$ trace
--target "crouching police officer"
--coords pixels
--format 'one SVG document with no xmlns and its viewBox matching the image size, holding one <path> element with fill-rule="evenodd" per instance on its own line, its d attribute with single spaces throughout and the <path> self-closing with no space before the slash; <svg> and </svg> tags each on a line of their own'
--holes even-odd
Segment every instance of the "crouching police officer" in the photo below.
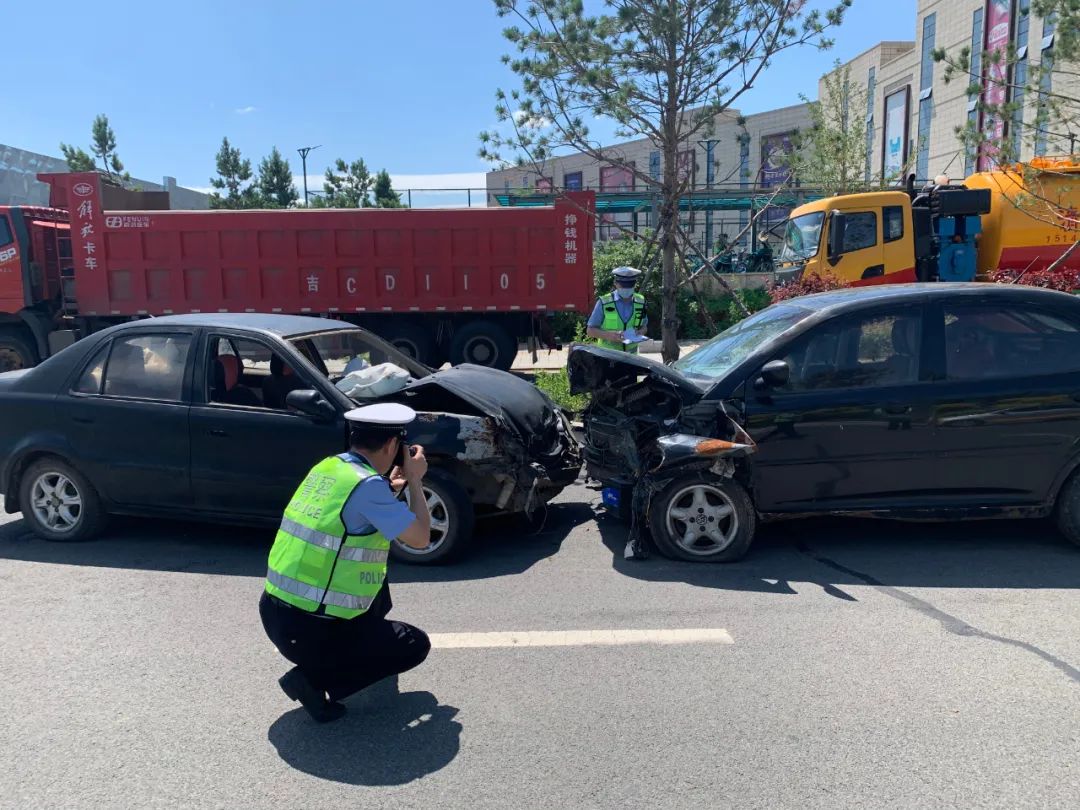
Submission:
<svg viewBox="0 0 1080 810">
<path fill-rule="evenodd" d="M 648 321 L 645 311 L 645 297 L 634 290 L 642 271 L 635 268 L 623 266 L 613 270 L 614 290 L 598 300 L 587 323 L 587 335 L 597 340 L 601 347 L 618 351 L 638 352 L 637 343 L 625 343 L 627 337 L 644 336 Z"/>
<path fill-rule="evenodd" d="M 421 485 L 428 466 L 421 447 L 405 447 L 405 427 L 415 419 L 415 411 L 403 405 L 383 404 L 349 410 L 350 451 L 321 461 L 305 478 L 286 509 L 270 555 L 265 589 L 260 602 L 260 616 L 268 636 L 285 658 L 297 665 L 278 681 L 288 698 L 299 701 L 317 722 L 339 719 L 346 711 L 340 700 L 386 677 L 412 669 L 424 661 L 431 647 L 427 635 L 417 628 L 385 618 L 392 606 L 386 575 L 390 544 L 395 538 L 415 549 L 426 548 L 430 535 L 430 515 Z M 396 498 L 390 482 L 408 486 L 412 508 Z"/>
</svg>

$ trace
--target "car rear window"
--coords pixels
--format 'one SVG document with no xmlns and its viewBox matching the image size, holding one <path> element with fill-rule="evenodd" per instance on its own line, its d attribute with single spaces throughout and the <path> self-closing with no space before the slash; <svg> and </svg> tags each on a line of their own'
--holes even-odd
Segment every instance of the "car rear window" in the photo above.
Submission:
<svg viewBox="0 0 1080 810">
<path fill-rule="evenodd" d="M 121 338 L 114 341 L 106 368 L 102 390 L 104 395 L 173 401 L 183 401 L 183 382 L 191 336 L 184 334 L 156 334 Z"/>
<path fill-rule="evenodd" d="M 946 375 L 949 380 L 973 380 L 1039 376 L 1080 371 L 1080 322 L 1060 313 L 1030 306 L 948 305 L 945 311 Z"/>
</svg>

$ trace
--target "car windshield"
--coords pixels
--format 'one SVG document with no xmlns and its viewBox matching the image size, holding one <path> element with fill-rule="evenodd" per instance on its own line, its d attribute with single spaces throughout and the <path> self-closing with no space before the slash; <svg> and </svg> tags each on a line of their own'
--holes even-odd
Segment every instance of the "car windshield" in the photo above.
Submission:
<svg viewBox="0 0 1080 810">
<path fill-rule="evenodd" d="M 787 304 L 771 306 L 729 328 L 708 342 L 673 364 L 674 368 L 684 374 L 714 380 L 720 379 L 757 350 L 811 314 L 810 310 Z"/>
<path fill-rule="evenodd" d="M 286 339 L 319 370 L 335 383 L 351 372 L 388 363 L 403 369 L 413 378 L 427 377 L 432 371 L 373 334 L 361 329 L 348 329 L 336 331 L 290 337 Z"/>
<path fill-rule="evenodd" d="M 821 211 L 796 217 L 788 221 L 785 233 L 783 247 L 779 258 L 780 262 L 802 262 L 817 254 L 824 215 Z"/>
</svg>

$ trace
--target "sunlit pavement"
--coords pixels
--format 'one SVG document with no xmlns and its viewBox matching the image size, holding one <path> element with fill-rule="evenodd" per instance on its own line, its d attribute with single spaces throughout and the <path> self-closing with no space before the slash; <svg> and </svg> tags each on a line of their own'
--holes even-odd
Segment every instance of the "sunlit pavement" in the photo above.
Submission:
<svg viewBox="0 0 1080 810">
<path fill-rule="evenodd" d="M 317 727 L 282 694 L 274 681 L 286 668 L 262 633 L 256 610 L 270 534 L 227 527 L 118 520 L 104 539 L 70 546 L 33 539 L 17 516 L 0 527 L 0 807 L 539 807 L 1075 807 L 1080 790 L 1080 553 L 1040 523 L 920 525 L 830 521 L 786 524 L 767 529 L 745 562 L 727 567 L 623 560 L 624 526 L 593 516 L 598 493 L 580 485 L 565 493 L 539 527 L 505 519 L 481 526 L 473 554 L 456 566 L 431 569 L 392 567 L 394 616 L 420 625 L 440 641 L 423 667 L 400 678 L 399 693 L 354 698 L 343 722 Z"/>
</svg>

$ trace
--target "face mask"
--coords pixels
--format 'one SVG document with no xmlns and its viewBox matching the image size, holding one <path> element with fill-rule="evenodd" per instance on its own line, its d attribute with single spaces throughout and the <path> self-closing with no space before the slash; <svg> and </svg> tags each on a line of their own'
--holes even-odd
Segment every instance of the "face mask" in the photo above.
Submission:
<svg viewBox="0 0 1080 810">
<path fill-rule="evenodd" d="M 629 299 L 633 297 L 635 290 L 631 287 L 620 287 L 615 290 L 618 296 L 623 299 Z"/>
</svg>

